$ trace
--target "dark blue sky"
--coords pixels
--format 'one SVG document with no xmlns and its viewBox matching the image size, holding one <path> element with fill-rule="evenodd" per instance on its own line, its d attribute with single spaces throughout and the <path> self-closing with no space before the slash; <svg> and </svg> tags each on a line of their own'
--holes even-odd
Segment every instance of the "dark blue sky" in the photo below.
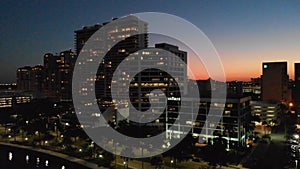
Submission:
<svg viewBox="0 0 300 169">
<path fill-rule="evenodd" d="M 261 75 L 260 74 L 261 61 L 280 60 L 286 60 L 290 62 L 289 69 L 290 74 L 292 74 L 292 63 L 300 59 L 300 1 L 275 1 L 271 0 L 267 1 L 216 1 L 212 0 L 202 1 L 132 1 L 118 0 L 120 1 L 81 1 L 77 0 L 71 1 L 36 1 L 38 0 L 27 1 L 23 0 L 19 1 L 0 1 L 0 14 L 0 82 L 11 82 L 15 81 L 15 70 L 19 67 L 27 65 L 31 65 L 42 64 L 43 54 L 49 52 L 56 53 L 67 49 L 74 48 L 74 30 L 80 29 L 83 25 L 91 25 L 108 21 L 113 17 L 120 17 L 131 13 L 144 12 L 163 12 L 173 14 L 188 20 L 200 28 L 211 40 L 220 54 L 224 65 L 227 76 L 232 77 L 228 79 L 244 79 Z"/>
</svg>

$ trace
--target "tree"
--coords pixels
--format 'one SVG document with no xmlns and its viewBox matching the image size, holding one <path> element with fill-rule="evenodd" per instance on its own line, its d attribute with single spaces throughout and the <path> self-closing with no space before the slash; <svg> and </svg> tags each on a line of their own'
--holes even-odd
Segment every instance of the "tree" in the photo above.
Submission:
<svg viewBox="0 0 300 169">
<path fill-rule="evenodd" d="M 213 139 L 213 145 L 210 145 L 205 148 L 203 152 L 204 153 L 203 158 L 207 161 L 212 165 L 214 166 L 217 164 L 221 165 L 225 165 L 225 161 L 227 152 L 226 150 L 227 140 L 221 137 L 223 136 L 219 135 L 219 137 Z"/>
<path fill-rule="evenodd" d="M 105 167 L 110 167 L 112 162 L 114 159 L 114 155 L 105 151 L 100 155 L 99 159 L 99 163 L 98 164 Z"/>
<path fill-rule="evenodd" d="M 162 162 L 162 158 L 158 156 L 154 156 L 156 157 L 152 157 L 150 161 L 151 165 L 154 166 L 155 169 L 157 168 L 161 168 Z"/>
<path fill-rule="evenodd" d="M 39 137 L 34 139 L 35 142 L 39 142 L 40 146 L 41 144 L 41 140 L 42 142 L 41 136 L 42 134 L 46 134 L 47 130 L 46 128 L 46 124 L 47 120 L 43 119 L 38 119 L 34 120 L 30 123 L 28 125 L 25 129 L 28 135 L 33 135 L 37 134 L 38 136 Z"/>
</svg>

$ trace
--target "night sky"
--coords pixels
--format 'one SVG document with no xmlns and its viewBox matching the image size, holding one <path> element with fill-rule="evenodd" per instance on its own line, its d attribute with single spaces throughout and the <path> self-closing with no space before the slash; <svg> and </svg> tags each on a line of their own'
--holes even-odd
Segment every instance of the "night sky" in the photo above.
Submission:
<svg viewBox="0 0 300 169">
<path fill-rule="evenodd" d="M 86 25 L 91 25 L 108 21 L 113 17 L 120 17 L 131 13 L 144 12 L 164 12 L 179 16 L 191 22 L 200 28 L 210 39 L 219 53 L 224 65 L 226 75 L 228 80 L 248 80 L 252 77 L 258 77 L 261 73 L 261 61 L 280 61 L 285 60 L 289 62 L 289 75 L 293 79 L 293 63 L 300 60 L 300 1 L 276 1 L 272 0 L 266 1 L 216 1 L 212 0 L 206 1 L 153 1 L 149 2 L 139 1 L 127 1 L 123 0 L 115 1 L 66 1 L 62 2 L 58 1 L 39 1 L 35 0 L 29 1 L 21 0 L 23 1 L 0 1 L 0 61 L 0 82 L 14 82 L 16 69 L 21 66 L 42 64 L 43 60 L 43 54 L 48 52 L 57 53 L 67 49 L 74 49 L 74 31 L 81 28 Z M 198 78 L 206 78 L 199 75 Z"/>
</svg>

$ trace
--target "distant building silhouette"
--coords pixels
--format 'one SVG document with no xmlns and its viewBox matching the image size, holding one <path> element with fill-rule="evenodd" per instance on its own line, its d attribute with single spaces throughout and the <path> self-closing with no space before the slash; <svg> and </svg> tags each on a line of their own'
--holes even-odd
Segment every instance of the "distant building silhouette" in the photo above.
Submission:
<svg viewBox="0 0 300 169">
<path fill-rule="evenodd" d="M 240 81 L 228 81 L 230 82 L 226 82 L 227 86 L 227 93 L 231 95 L 242 96 L 243 94 L 243 88 L 244 82 Z"/>
<path fill-rule="evenodd" d="M 31 86 L 31 81 L 30 83 L 31 75 L 31 69 L 33 69 L 29 66 L 25 66 L 25 67 L 18 68 L 17 71 L 17 81 L 18 89 L 21 90 L 30 90 Z"/>
<path fill-rule="evenodd" d="M 251 96 L 251 100 L 254 101 L 260 101 L 261 99 L 261 78 L 251 78 L 251 81 L 249 82 L 243 82 L 243 95 Z"/>
<path fill-rule="evenodd" d="M 294 81 L 293 96 L 293 100 L 298 108 L 299 106 L 300 108 L 300 63 L 295 63 L 294 66 L 294 75 L 295 73 Z"/>
<path fill-rule="evenodd" d="M 266 62 L 262 63 L 262 71 L 263 73 L 261 77 L 262 81 L 262 101 L 269 102 L 269 101 L 278 102 L 283 102 L 288 103 L 291 99 L 291 91 L 290 93 L 288 82 L 289 84 L 289 77 L 287 73 L 287 62 Z"/>
<path fill-rule="evenodd" d="M 18 90 L 23 91 L 36 91 L 41 92 L 43 88 L 44 69 L 45 68 L 41 65 L 37 65 L 33 67 L 28 66 L 22 67 L 17 69 L 17 86 Z"/>
<path fill-rule="evenodd" d="M 76 54 L 71 51 L 72 50 L 68 50 L 66 51 L 60 52 L 60 54 L 56 55 L 54 55 L 50 53 L 45 54 L 44 57 L 44 70 L 45 68 L 44 89 L 48 96 L 55 97 L 61 99 L 66 99 L 70 100 L 72 97 L 72 78 L 74 66 L 76 59 Z"/>
</svg>

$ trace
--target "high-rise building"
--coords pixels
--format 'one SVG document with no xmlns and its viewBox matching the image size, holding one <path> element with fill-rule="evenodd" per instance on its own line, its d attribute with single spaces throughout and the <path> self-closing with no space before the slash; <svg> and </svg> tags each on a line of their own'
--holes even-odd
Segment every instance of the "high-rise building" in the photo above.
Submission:
<svg viewBox="0 0 300 169">
<path fill-rule="evenodd" d="M 187 61 L 187 52 L 178 49 L 178 47 L 170 44 L 162 43 L 164 44 L 156 44 L 155 48 L 151 47 L 137 52 L 132 56 L 128 56 L 124 62 L 127 62 L 133 65 L 138 65 L 141 67 L 155 67 L 156 65 L 160 65 L 166 67 L 168 71 L 167 72 L 153 68 L 146 69 L 132 77 L 128 77 L 133 79 L 130 84 L 130 97 L 132 105 L 139 111 L 145 111 L 149 109 L 150 105 L 149 103 L 156 100 L 156 107 L 152 111 L 154 117 L 157 114 L 162 114 L 152 123 L 147 124 L 158 126 L 165 130 L 166 123 L 173 123 L 178 115 L 179 110 L 178 105 L 180 105 L 180 97 L 187 94 L 187 69 L 186 65 Z M 151 92 L 156 89 L 163 91 L 167 99 L 167 108 L 163 114 L 160 109 L 165 106 L 164 100 L 149 97 Z M 125 68 L 123 68 L 119 79 L 124 79 L 126 82 L 127 75 L 133 74 L 137 69 L 129 65 Z M 124 83 L 121 82 L 116 83 L 118 91 L 113 91 L 122 93 Z M 131 114 L 132 110 L 129 110 L 129 116 L 139 116 L 139 114 Z M 171 58 L 169 55 L 174 55 L 177 57 Z M 182 91 L 180 91 L 179 86 L 181 87 Z M 154 108 L 152 104 L 150 108 Z M 173 111 L 166 111 L 171 110 Z"/>
<path fill-rule="evenodd" d="M 76 59 L 76 55 L 71 50 L 67 50 L 67 51 L 60 52 L 60 54 L 56 55 L 54 55 L 50 53 L 45 54 L 44 57 L 45 76 L 44 80 L 45 86 L 45 90 L 48 95 L 48 96 L 57 97 L 61 99 L 71 99 L 72 95 L 72 75 Z"/>
<path fill-rule="evenodd" d="M 294 101 L 297 107 L 299 107 L 300 105 L 300 63 L 295 63 L 294 66 L 294 70 L 295 68 L 294 73 L 295 74 L 294 81 L 293 96 L 293 101 Z"/>
<path fill-rule="evenodd" d="M 32 86 L 32 90 L 35 90 L 41 92 L 43 89 L 43 81 L 45 74 L 44 67 L 41 65 L 37 65 L 33 67 L 32 66 L 31 73 L 31 81 L 33 88 Z"/>
<path fill-rule="evenodd" d="M 111 83 L 113 74 L 116 69 L 121 62 L 130 54 L 135 52 L 148 46 L 148 34 L 140 34 L 143 32 L 147 32 L 148 25 L 147 23 L 132 15 L 125 18 L 127 19 L 121 18 L 118 20 L 119 24 L 114 26 L 106 26 L 104 30 L 105 34 L 104 37 L 92 36 L 95 32 L 105 25 L 110 23 L 108 22 L 101 24 L 103 25 L 98 24 L 93 26 L 87 26 L 82 29 L 75 31 L 75 41 L 76 51 L 79 55 L 80 52 L 88 52 L 90 51 L 81 50 L 86 43 L 88 39 L 90 43 L 100 41 L 105 41 L 106 46 L 103 46 L 101 50 L 106 53 L 106 54 L 99 66 L 96 79 L 96 95 L 98 100 L 105 100 L 111 98 Z M 80 62 L 81 65 L 88 64 L 90 62 L 94 62 L 95 58 L 91 55 L 88 60 L 84 62 Z M 87 84 L 82 83 L 82 87 L 86 89 Z M 109 46 L 117 41 L 120 41 L 114 46 Z M 113 18 L 114 21 L 118 18 Z"/>
<path fill-rule="evenodd" d="M 18 90 L 30 90 L 31 86 L 30 88 L 31 84 L 30 80 L 31 78 L 30 79 L 31 70 L 32 68 L 30 66 L 26 66 L 24 67 L 18 68 L 17 71 L 17 86 Z"/>
<path fill-rule="evenodd" d="M 104 46 L 109 50 L 102 61 L 99 65 L 95 84 L 96 96 L 101 106 L 110 101 L 112 92 L 117 93 L 117 96 L 121 97 L 122 90 L 123 85 L 122 80 L 131 80 L 129 87 L 130 92 L 130 101 L 135 108 L 140 111 L 144 111 L 148 109 L 152 100 L 150 94 L 154 89 L 159 89 L 164 92 L 167 99 L 167 108 L 163 113 L 157 111 L 166 105 L 162 102 L 158 102 L 152 111 L 153 115 L 159 114 L 160 116 L 155 120 L 146 124 L 149 126 L 162 127 L 159 129 L 165 129 L 167 122 L 171 124 L 178 115 L 179 107 L 181 94 L 187 94 L 187 88 L 183 88 L 184 92 L 179 90 L 177 82 L 187 83 L 187 52 L 181 50 L 176 46 L 170 44 L 164 43 L 157 44 L 153 47 L 148 48 L 148 37 L 147 30 L 148 24 L 134 16 L 129 16 L 129 20 L 118 20 L 123 23 L 112 28 L 114 29 L 105 28 L 107 44 L 112 44 L 112 42 L 121 40 L 114 46 Z M 94 40 L 101 40 L 96 36 L 92 36 L 92 32 L 96 31 L 93 27 L 87 27 L 84 29 L 76 31 L 76 43 L 82 42 L 86 43 L 85 39 L 89 39 L 89 43 Z M 130 119 L 137 114 L 132 114 L 132 110 L 129 110 L 128 103 L 114 100 L 114 105 L 116 105 L 120 114 L 116 114 L 115 119 L 127 119 L 123 118 L 126 113 Z M 132 77 L 128 75 L 132 71 L 136 72 L 136 68 L 132 68 L 131 65 L 134 66 L 138 65 L 143 66 L 153 67 L 153 65 L 158 65 L 166 67 L 169 71 L 165 72 L 157 69 L 147 69 L 140 72 Z M 127 67 L 122 69 L 118 82 L 113 80 L 113 76 L 121 62 L 127 62 L 131 64 Z M 88 94 L 89 87 L 89 83 L 93 83 L 92 79 L 91 82 L 87 81 L 81 82 L 80 92 L 83 96 Z M 94 61 L 94 56 L 89 53 L 89 58 L 84 60 L 76 60 L 82 66 Z M 175 55 L 178 60 L 174 59 L 168 59 L 169 54 Z M 115 90 L 111 92 L 111 85 L 118 85 Z M 176 79 L 171 77 L 169 73 L 173 73 L 177 75 Z M 89 52 L 83 47 L 80 53 Z M 80 39 L 86 30 L 87 32 L 85 38 Z M 136 125 L 131 120 L 131 124 Z M 98 29 L 102 28 L 99 24 Z M 180 85 L 185 87 L 184 83 Z M 84 72 L 84 68 L 80 69 Z M 89 33 L 89 38 L 86 37 Z M 108 107 L 106 110 L 110 110 Z M 167 115 L 167 109 L 169 110 Z M 94 31 L 88 29 L 90 28 Z"/>
<path fill-rule="evenodd" d="M 37 65 L 33 67 L 28 66 L 22 67 L 17 69 L 17 84 L 18 90 L 24 91 L 28 91 L 28 90 L 41 92 L 43 88 L 44 69 L 45 68 L 41 65 Z"/>
<path fill-rule="evenodd" d="M 262 71 L 263 73 L 261 77 L 262 81 L 262 87 L 261 85 L 262 93 L 262 101 L 269 102 L 269 101 L 278 102 L 283 102 L 288 103 L 291 99 L 290 92 L 288 83 L 289 81 L 289 77 L 287 73 L 287 62 L 266 62 L 262 63 Z"/>
<path fill-rule="evenodd" d="M 55 92 L 52 91 L 55 91 L 55 80 L 56 82 L 55 69 L 57 68 L 56 63 L 55 56 L 51 53 L 46 53 L 45 55 L 44 53 L 44 58 L 45 76 L 44 83 L 45 88 L 44 89 L 46 94 L 50 96 L 53 95 L 54 95 Z"/>
<path fill-rule="evenodd" d="M 159 44 L 155 44 L 155 48 L 163 49 L 172 53 L 179 57 L 183 62 L 187 64 L 187 52 L 185 51 L 179 50 L 178 46 L 176 46 L 166 43 L 157 43 Z"/>
<path fill-rule="evenodd" d="M 82 29 L 74 31 L 75 33 L 75 51 L 77 56 L 78 56 L 81 50 L 86 43 L 89 38 L 98 30 L 103 26 L 99 24 L 96 24 L 92 26 L 84 26 Z"/>
</svg>

